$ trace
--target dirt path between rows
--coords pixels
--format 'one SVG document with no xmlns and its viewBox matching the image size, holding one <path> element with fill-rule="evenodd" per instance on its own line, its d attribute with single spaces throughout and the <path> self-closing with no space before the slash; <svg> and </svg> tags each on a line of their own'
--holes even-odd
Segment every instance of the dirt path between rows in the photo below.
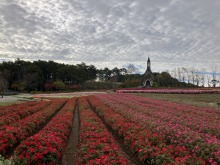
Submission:
<svg viewBox="0 0 220 165">
<path fill-rule="evenodd" d="M 73 120 L 73 125 L 69 139 L 67 146 L 64 152 L 61 164 L 64 165 L 76 165 L 78 148 L 77 146 L 79 142 L 79 131 L 80 127 L 79 120 L 79 112 L 78 103 L 77 103 L 75 108 Z M 129 150 L 123 143 L 123 139 L 122 139 L 116 135 L 113 130 L 109 127 L 103 118 L 99 116 L 98 115 L 94 109 L 92 107 L 90 103 L 91 110 L 92 109 L 95 113 L 101 120 L 107 129 L 111 134 L 114 139 L 115 142 L 120 150 L 122 155 L 128 160 L 128 165 L 142 165 L 142 163 L 138 160 L 132 156 L 131 152 Z"/>
<path fill-rule="evenodd" d="M 143 165 L 143 163 L 133 156 L 130 150 L 127 146 L 125 146 L 122 138 L 117 135 L 114 131 L 105 121 L 103 117 L 99 116 L 95 109 L 91 106 L 90 102 L 88 101 L 92 110 L 101 120 L 103 124 L 104 124 L 106 128 L 112 136 L 119 149 L 120 150 L 122 155 L 127 159 L 128 163 L 128 165 Z"/>
<path fill-rule="evenodd" d="M 74 113 L 73 121 L 73 125 L 70 136 L 67 146 L 63 155 L 62 161 L 62 165 L 74 165 L 76 164 L 77 156 L 77 146 L 79 142 L 79 114 L 78 103 L 76 103 L 76 105 Z"/>
</svg>

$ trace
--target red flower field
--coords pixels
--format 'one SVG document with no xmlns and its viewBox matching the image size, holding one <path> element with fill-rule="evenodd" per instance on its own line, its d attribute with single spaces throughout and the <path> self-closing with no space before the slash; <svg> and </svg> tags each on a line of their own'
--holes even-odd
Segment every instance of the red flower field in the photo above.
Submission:
<svg viewBox="0 0 220 165">
<path fill-rule="evenodd" d="M 75 164 L 144 164 L 161 165 L 181 165 L 185 164 L 192 165 L 215 165 L 220 164 L 220 113 L 219 109 L 198 107 L 182 104 L 173 103 L 165 101 L 151 99 L 133 95 L 120 93 L 114 93 L 112 94 L 102 94 L 90 96 L 77 97 L 69 99 L 53 99 L 50 101 L 42 101 L 8 106 L 0 108 L 0 155 L 16 164 L 62 164 L 65 150 L 70 143 L 71 132 L 75 126 L 79 131 L 78 135 L 79 139 L 77 149 L 74 150 L 76 158 L 74 158 Z M 79 119 L 79 128 L 73 123 L 76 112 Z"/>
<path fill-rule="evenodd" d="M 211 89 L 213 88 L 207 89 L 201 89 L 203 88 L 199 89 L 200 88 L 196 89 L 174 89 L 170 88 L 170 89 L 168 88 L 162 89 L 140 88 L 133 88 L 129 89 L 122 89 L 116 90 L 116 92 L 121 93 L 156 93 L 173 94 L 218 94 L 220 93 L 220 89 Z"/>
</svg>

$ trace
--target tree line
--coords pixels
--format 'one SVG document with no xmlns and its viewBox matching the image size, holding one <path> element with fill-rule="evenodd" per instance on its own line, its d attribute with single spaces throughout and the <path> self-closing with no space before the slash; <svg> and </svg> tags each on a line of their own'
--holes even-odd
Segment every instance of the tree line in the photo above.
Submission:
<svg viewBox="0 0 220 165">
<path fill-rule="evenodd" d="M 132 87 L 141 87 L 143 75 L 141 74 L 136 74 L 137 70 L 133 64 L 129 65 L 128 68 L 116 68 L 110 69 L 106 67 L 102 69 L 98 69 L 93 65 L 87 65 L 83 63 L 75 65 L 63 64 L 57 63 L 53 61 L 44 61 L 40 60 L 31 62 L 18 59 L 13 62 L 9 61 L 0 63 L 0 92 L 4 90 L 19 91 L 47 91 L 68 90 L 95 89 L 105 89 L 123 87 L 127 88 Z M 174 78 L 167 72 L 160 73 L 154 73 L 154 87 L 191 87 L 194 85 L 190 83 L 180 82 L 175 78 Z"/>
<path fill-rule="evenodd" d="M 40 60 L 31 62 L 29 61 L 25 61 L 18 59 L 13 62 L 9 61 L 0 63 L 0 88 L 4 88 L 7 86 L 8 90 L 25 91 L 36 91 L 53 90 L 57 90 L 62 89 L 65 87 L 71 89 L 79 88 L 79 86 L 89 80 L 93 80 L 98 79 L 102 81 L 106 81 L 110 80 L 110 77 L 127 73 L 125 68 L 120 69 L 116 68 L 112 69 L 113 70 L 106 68 L 102 69 L 98 69 L 92 65 L 87 65 L 83 63 L 75 65 L 62 64 L 51 61 L 42 61 Z"/>
<path fill-rule="evenodd" d="M 192 68 L 180 67 L 176 68 L 171 71 L 170 73 L 174 78 L 179 79 L 177 80 L 181 82 L 185 82 L 189 84 L 191 84 L 189 83 L 196 85 L 196 86 L 200 86 L 205 87 L 203 86 L 212 87 L 217 87 L 220 82 L 220 75 L 217 71 L 217 67 L 215 66 L 214 65 L 211 69 L 211 72 L 207 72 L 206 69 L 198 69 L 191 67 Z"/>
</svg>

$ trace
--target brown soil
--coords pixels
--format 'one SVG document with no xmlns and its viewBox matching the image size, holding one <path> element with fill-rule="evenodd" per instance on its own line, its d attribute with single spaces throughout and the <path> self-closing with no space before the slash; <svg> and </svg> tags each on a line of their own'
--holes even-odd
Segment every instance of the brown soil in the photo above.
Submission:
<svg viewBox="0 0 220 165">
<path fill-rule="evenodd" d="M 92 109 L 101 120 L 107 129 L 111 134 L 114 139 L 115 143 L 119 146 L 118 147 L 120 150 L 122 154 L 128 161 L 128 165 L 143 165 L 143 163 L 139 160 L 131 153 L 130 148 L 128 148 L 128 147 L 124 145 L 123 140 L 123 138 L 118 136 L 116 132 L 105 122 L 104 118 L 98 115 L 96 111 L 91 105 L 90 103 L 91 110 Z"/>
<path fill-rule="evenodd" d="M 79 131 L 80 127 L 79 122 L 79 114 L 78 105 L 77 103 L 73 120 L 73 125 L 68 143 L 64 153 L 63 156 L 61 164 L 64 165 L 76 165 L 77 155 L 77 150 L 78 150 L 77 146 L 79 142 Z M 144 163 L 142 163 L 132 155 L 130 149 L 123 144 L 123 139 L 120 137 L 108 126 L 103 118 L 97 115 L 96 111 L 93 109 L 91 105 L 90 105 L 92 109 L 101 120 L 106 127 L 108 131 L 112 134 L 112 136 L 114 139 L 120 150 L 122 155 L 128 160 L 128 165 L 141 165 Z"/>
<path fill-rule="evenodd" d="M 76 164 L 77 156 L 77 147 L 79 140 L 79 116 L 78 105 L 76 105 L 73 119 L 73 125 L 69 139 L 68 143 L 63 156 L 62 161 L 62 165 L 74 165 Z"/>
</svg>

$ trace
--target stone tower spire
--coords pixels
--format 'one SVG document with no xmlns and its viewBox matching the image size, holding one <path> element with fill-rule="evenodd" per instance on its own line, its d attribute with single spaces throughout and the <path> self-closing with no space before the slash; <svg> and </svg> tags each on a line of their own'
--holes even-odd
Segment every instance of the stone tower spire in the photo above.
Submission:
<svg viewBox="0 0 220 165">
<path fill-rule="evenodd" d="M 151 69 L 151 64 L 150 59 L 148 56 L 147 64 L 147 68 L 143 76 L 143 81 L 142 79 L 143 87 L 147 87 L 148 88 L 152 86 L 153 84 L 154 77 L 152 72 Z"/>
<path fill-rule="evenodd" d="M 148 56 L 147 65 L 147 71 L 150 72 L 151 72 L 151 65 L 150 58 Z"/>
</svg>

